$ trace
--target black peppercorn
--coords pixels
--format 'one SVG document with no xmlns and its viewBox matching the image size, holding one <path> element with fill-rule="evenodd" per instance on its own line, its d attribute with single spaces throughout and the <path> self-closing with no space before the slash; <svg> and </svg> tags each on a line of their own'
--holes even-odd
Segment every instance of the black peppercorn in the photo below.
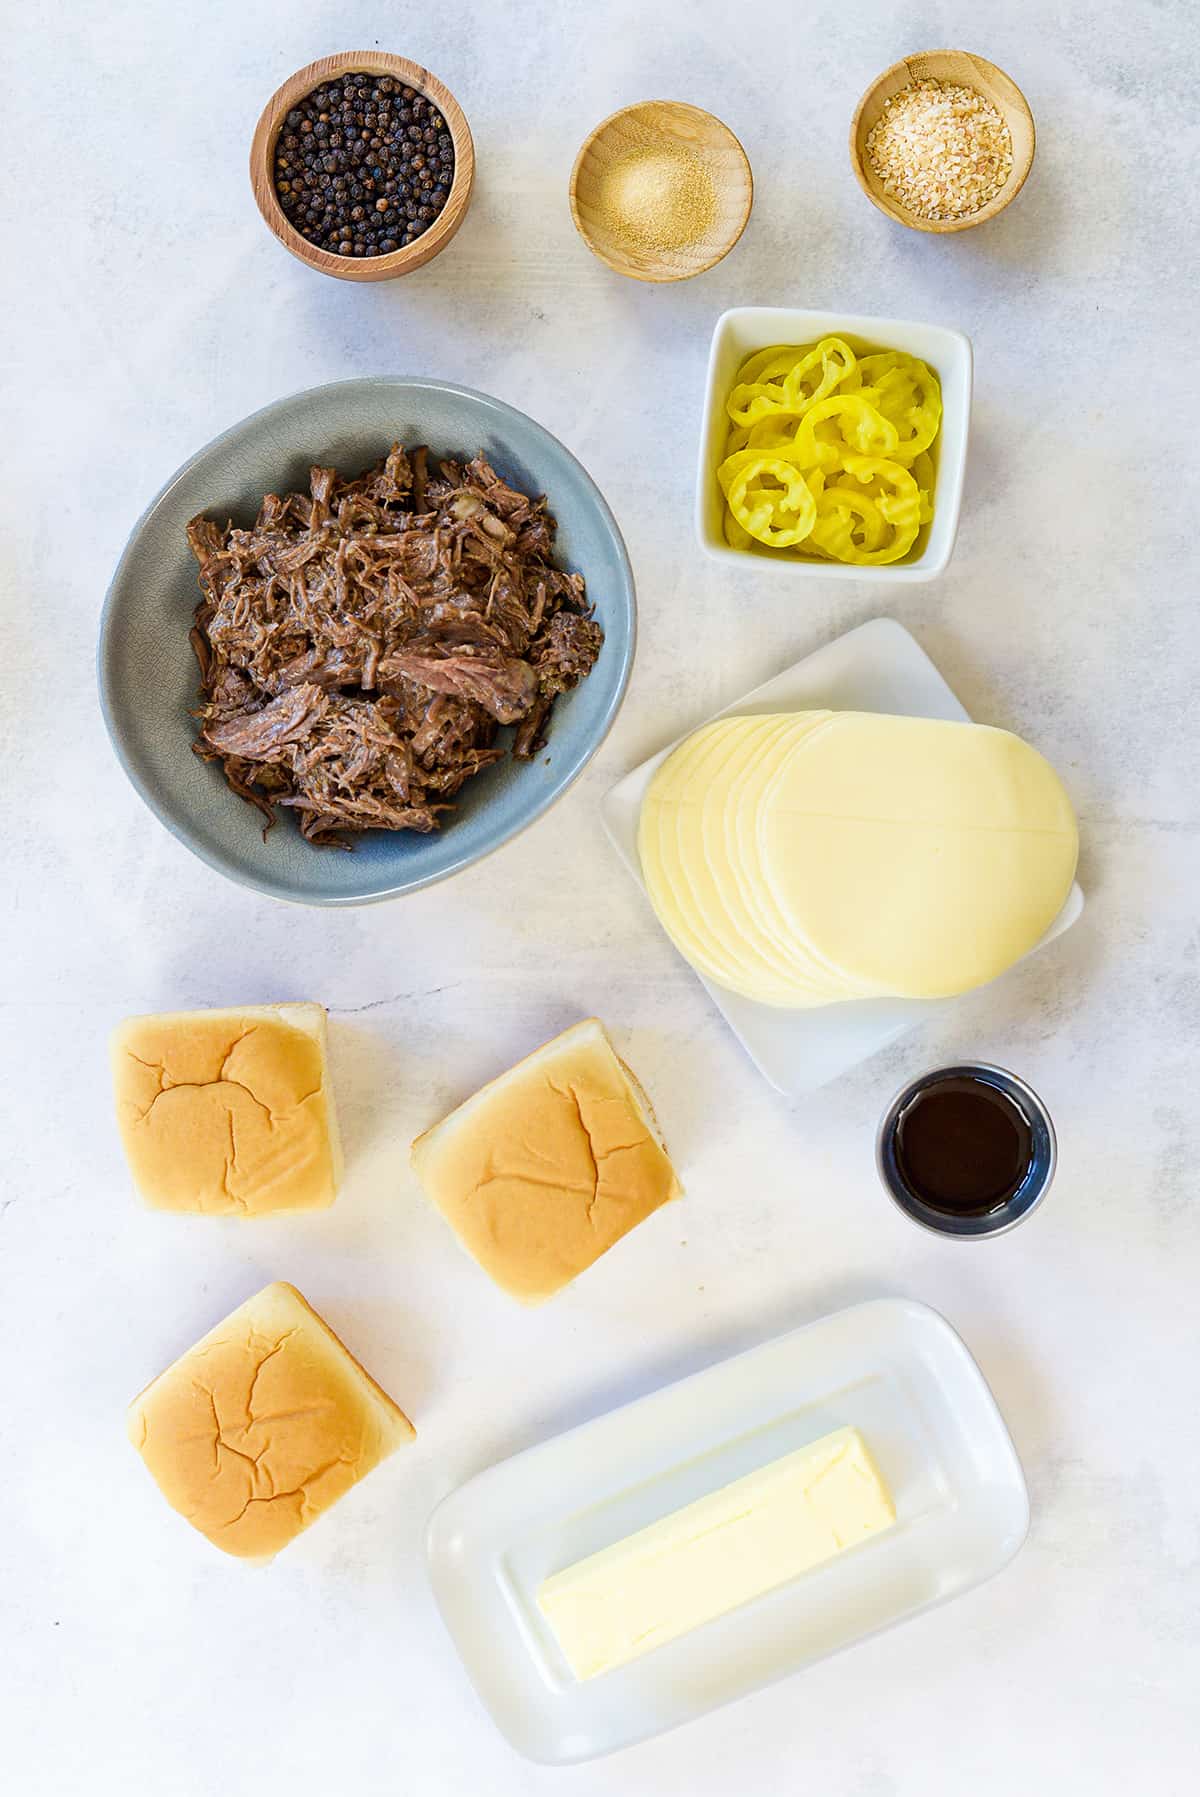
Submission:
<svg viewBox="0 0 1200 1797">
<path fill-rule="evenodd" d="M 288 113 L 274 153 L 273 178 L 280 205 L 297 231 L 336 255 L 366 257 L 391 254 L 419 238 L 440 214 L 451 192 L 454 164 L 453 141 L 443 116 L 421 93 L 391 78 L 351 72 L 316 89 Z"/>
</svg>

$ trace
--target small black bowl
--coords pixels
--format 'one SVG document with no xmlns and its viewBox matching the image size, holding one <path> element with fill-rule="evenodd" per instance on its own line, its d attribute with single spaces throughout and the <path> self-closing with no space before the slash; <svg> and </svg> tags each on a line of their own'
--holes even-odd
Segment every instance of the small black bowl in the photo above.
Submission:
<svg viewBox="0 0 1200 1797">
<path fill-rule="evenodd" d="M 1015 1228 L 1038 1206 L 1052 1182 L 1057 1160 L 1056 1136 L 1051 1119 L 1040 1098 L 1025 1082 L 1007 1070 L 988 1064 L 974 1063 L 935 1069 L 907 1085 L 896 1095 L 884 1115 L 877 1137 L 876 1160 L 881 1181 L 896 1205 L 917 1224 L 940 1235 L 963 1239 L 989 1238 Z M 1015 1193 L 997 1207 L 984 1213 L 954 1214 L 925 1204 L 905 1181 L 897 1156 L 897 1132 L 902 1114 L 923 1091 L 950 1078 L 977 1078 L 999 1091 L 1019 1110 L 1029 1126 L 1032 1139 L 1029 1167 Z"/>
</svg>

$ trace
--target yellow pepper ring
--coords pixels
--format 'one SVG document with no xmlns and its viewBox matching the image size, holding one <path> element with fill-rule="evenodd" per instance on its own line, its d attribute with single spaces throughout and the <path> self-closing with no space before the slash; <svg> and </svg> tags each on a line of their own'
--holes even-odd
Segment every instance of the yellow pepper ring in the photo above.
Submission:
<svg viewBox="0 0 1200 1797">
<path fill-rule="evenodd" d="M 891 351 L 874 353 L 859 359 L 859 367 L 866 385 L 876 385 L 883 375 L 894 369 L 910 366 L 914 360 L 902 352 Z"/>
<path fill-rule="evenodd" d="M 884 458 L 847 455 L 841 460 L 841 469 L 856 485 L 846 486 L 843 497 L 847 504 L 851 495 L 871 501 L 893 533 L 891 539 L 870 550 L 855 545 L 836 514 L 820 517 L 813 533 L 814 540 L 842 560 L 859 565 L 880 565 L 898 560 L 913 546 L 921 524 L 920 492 L 910 472 L 895 462 Z"/>
<path fill-rule="evenodd" d="M 728 507 L 736 521 L 758 541 L 772 547 L 789 547 L 801 542 L 810 532 L 817 516 L 817 503 L 802 471 L 791 462 L 777 457 L 759 456 L 738 468 L 727 493 Z M 772 487 L 763 486 L 765 479 L 777 483 Z"/>
<path fill-rule="evenodd" d="M 892 523 L 906 525 L 920 513 L 919 490 L 911 472 L 892 459 L 870 456 L 848 455 L 843 458 L 843 468 L 868 491 L 869 496 L 876 498 L 885 517 Z"/>
<path fill-rule="evenodd" d="M 798 416 L 843 384 L 859 385 L 856 357 L 848 345 L 836 337 L 826 337 L 808 351 L 784 349 L 753 356 L 743 364 L 726 406 L 730 419 L 737 425 L 748 426 L 783 410 Z"/>
<path fill-rule="evenodd" d="M 748 446 L 761 452 L 791 455 L 795 453 L 799 428 L 803 414 L 783 411 L 762 419 L 755 423 L 747 433 Z"/>
<path fill-rule="evenodd" d="M 799 414 L 826 397 L 853 373 L 856 367 L 856 359 L 852 350 L 838 338 L 830 337 L 821 340 L 808 354 L 797 360 L 783 382 L 788 409 Z"/>
<path fill-rule="evenodd" d="M 899 433 L 899 449 L 908 459 L 929 448 L 940 426 L 942 406 L 938 384 L 924 364 L 914 360 L 907 365 L 880 372 L 872 384 L 873 403 L 882 414 L 894 423 Z"/>
<path fill-rule="evenodd" d="M 896 426 L 875 408 L 865 391 L 856 394 L 838 395 L 814 405 L 800 422 L 795 434 L 796 451 L 806 463 L 824 463 L 848 453 L 888 456 L 897 448 L 899 440 Z M 837 436 L 817 435 L 822 426 L 836 426 Z"/>
<path fill-rule="evenodd" d="M 767 360 L 752 358 L 755 369 L 753 379 L 742 374 L 731 392 L 727 404 L 727 411 L 732 423 L 745 427 L 787 406 L 787 382 L 796 364 L 795 351 L 784 350 L 772 353 Z"/>
<path fill-rule="evenodd" d="M 921 524 L 931 522 L 933 515 L 932 497 L 935 481 L 935 473 L 932 459 L 926 449 L 915 456 L 910 466 L 910 470 L 918 487 L 921 511 Z"/>
<path fill-rule="evenodd" d="M 726 508 L 724 519 L 724 533 L 727 543 L 735 549 L 746 550 L 751 547 L 753 540 L 750 535 Z"/>
<path fill-rule="evenodd" d="M 737 383 L 753 384 L 761 381 L 768 366 L 778 358 L 787 358 L 789 367 L 803 351 L 785 346 L 779 345 L 766 348 L 749 356 L 738 368 L 736 378 Z"/>
<path fill-rule="evenodd" d="M 764 463 L 771 456 L 780 461 L 799 467 L 799 459 L 786 445 L 777 450 L 754 446 L 740 448 L 725 457 L 717 469 L 718 480 L 727 497 L 735 477 L 743 468 Z"/>
<path fill-rule="evenodd" d="M 830 548 L 834 542 L 856 550 L 874 550 L 892 540 L 891 528 L 875 500 L 860 490 L 836 483 L 825 487 L 817 502 L 818 517 L 811 534 L 819 544 Z"/>
<path fill-rule="evenodd" d="M 756 365 L 753 380 L 741 373 L 737 384 L 729 396 L 726 411 L 733 423 L 746 426 L 783 409 L 787 403 L 787 378 L 796 364 L 795 350 L 785 349 L 774 353 L 766 362 L 756 356 L 750 360 Z"/>
</svg>

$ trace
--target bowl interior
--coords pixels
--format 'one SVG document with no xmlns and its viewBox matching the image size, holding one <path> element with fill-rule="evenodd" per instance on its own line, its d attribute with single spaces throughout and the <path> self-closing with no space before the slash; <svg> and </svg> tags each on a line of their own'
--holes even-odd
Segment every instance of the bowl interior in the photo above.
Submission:
<svg viewBox="0 0 1200 1797">
<path fill-rule="evenodd" d="M 205 448 L 176 474 L 135 528 L 109 589 L 101 635 L 99 673 L 102 705 L 115 748 L 137 790 L 165 824 L 201 858 L 231 878 L 271 895 L 313 904 L 349 904 L 383 898 L 433 882 L 489 853 L 540 815 L 579 773 L 608 731 L 625 691 L 635 638 L 635 593 L 625 548 L 608 506 L 579 462 L 541 426 L 497 400 L 436 382 L 378 379 L 345 382 L 295 395 L 251 416 Z M 393 441 L 428 444 L 435 453 L 467 456 L 481 451 L 517 488 L 546 495 L 556 524 L 559 562 L 582 573 L 606 641 L 591 675 L 555 705 L 546 747 L 533 761 L 518 764 L 507 758 L 468 781 L 441 831 L 431 835 L 373 832 L 358 838 L 352 853 L 316 848 L 304 841 L 293 819 L 282 813 L 264 841 L 258 814 L 228 788 L 219 767 L 191 754 L 199 675 L 187 637 L 199 591 L 184 528 L 196 513 L 250 524 L 265 493 L 307 489 L 309 468 L 317 462 L 355 473 L 381 458 Z"/>
<path fill-rule="evenodd" d="M 920 322 L 764 307 L 731 309 L 717 323 L 711 351 L 697 482 L 696 526 L 702 547 L 719 558 L 752 559 L 757 566 L 777 566 L 827 579 L 922 579 L 942 570 L 950 556 L 957 530 L 965 468 L 972 381 L 970 342 L 958 331 Z M 830 333 L 842 337 L 856 351 L 899 349 L 922 359 L 940 379 L 943 407 L 942 424 L 931 451 L 935 469 L 934 518 L 921 530 L 909 554 L 894 564 L 862 567 L 829 562 L 792 550 L 773 550 L 761 545 L 747 549 L 730 547 L 724 535 L 724 500 L 716 476 L 730 427 L 725 404 L 740 364 L 752 353 L 770 346 L 813 342 Z"/>
<path fill-rule="evenodd" d="M 1016 196 L 1028 175 L 1036 146 L 1033 116 L 1022 92 L 1007 74 L 986 59 L 963 51 L 944 50 L 920 53 L 901 60 L 879 76 L 864 95 L 855 114 L 851 134 L 851 155 L 860 184 L 883 212 L 914 229 L 940 234 L 968 229 L 997 215 Z M 867 138 L 892 96 L 914 82 L 926 80 L 970 86 L 984 95 L 1004 117 L 1012 137 L 1013 167 L 1009 179 L 988 205 L 962 219 L 930 220 L 918 216 L 885 190 L 866 153 Z"/>
<path fill-rule="evenodd" d="M 576 226 L 593 252 L 617 271 L 641 280 L 662 282 L 688 278 L 714 265 L 735 245 L 745 226 L 753 203 L 752 174 L 743 148 L 729 128 L 711 114 L 683 102 L 652 101 L 625 108 L 603 121 L 584 143 L 571 177 L 571 204 Z M 640 153 L 670 152 L 682 146 L 701 158 L 708 169 L 717 201 L 713 220 L 698 238 L 676 248 L 649 249 L 631 240 L 605 202 L 605 187 L 615 167 Z"/>
</svg>

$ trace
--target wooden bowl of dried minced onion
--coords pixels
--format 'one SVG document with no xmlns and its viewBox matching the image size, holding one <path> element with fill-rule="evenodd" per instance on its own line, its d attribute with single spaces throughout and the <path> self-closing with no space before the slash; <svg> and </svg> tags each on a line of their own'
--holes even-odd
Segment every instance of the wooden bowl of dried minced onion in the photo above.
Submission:
<svg viewBox="0 0 1200 1797">
<path fill-rule="evenodd" d="M 944 50 L 911 55 L 888 68 L 867 90 L 858 104 L 850 129 L 850 155 L 857 180 L 874 205 L 892 219 L 918 231 L 942 234 L 965 230 L 997 216 L 1016 197 L 1030 172 L 1036 147 L 1033 115 L 1022 92 L 1006 73 L 985 59 L 962 51 Z"/>
</svg>

